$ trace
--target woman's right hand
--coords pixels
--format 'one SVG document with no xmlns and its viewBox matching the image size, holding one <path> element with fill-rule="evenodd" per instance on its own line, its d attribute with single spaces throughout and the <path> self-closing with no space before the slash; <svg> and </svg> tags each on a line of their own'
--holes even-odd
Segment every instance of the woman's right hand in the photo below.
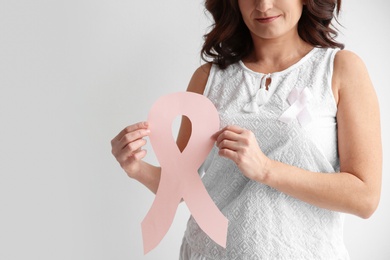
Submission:
<svg viewBox="0 0 390 260">
<path fill-rule="evenodd" d="M 146 143 L 145 137 L 149 135 L 150 131 L 148 128 L 148 122 L 140 122 L 129 126 L 122 130 L 111 142 L 112 149 L 112 153 L 121 166 L 125 171 L 129 177 L 133 178 L 137 178 L 141 172 L 141 164 L 142 160 L 146 155 L 146 150 L 142 149 L 142 148 Z"/>
</svg>

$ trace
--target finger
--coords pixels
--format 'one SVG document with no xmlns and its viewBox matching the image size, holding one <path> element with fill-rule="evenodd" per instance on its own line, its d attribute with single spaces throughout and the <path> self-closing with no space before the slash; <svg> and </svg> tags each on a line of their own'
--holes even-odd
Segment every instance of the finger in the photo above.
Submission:
<svg viewBox="0 0 390 260">
<path fill-rule="evenodd" d="M 240 127 L 235 125 L 228 125 L 214 134 L 213 137 L 216 140 L 218 140 L 218 137 L 225 132 L 230 132 L 238 134 L 238 135 L 243 133 L 246 129 Z"/>
<path fill-rule="evenodd" d="M 148 126 L 148 122 L 141 122 L 128 126 L 122 130 L 119 134 L 112 139 L 112 142 L 116 142 L 122 139 L 124 135 L 125 135 L 136 130 L 141 129 L 147 129 L 149 125 Z"/>
<path fill-rule="evenodd" d="M 245 129 L 236 125 L 229 125 L 224 128 L 224 129 L 235 133 L 240 134 L 245 131 Z"/>
<path fill-rule="evenodd" d="M 141 149 L 141 150 L 133 155 L 134 159 L 138 161 L 142 160 L 146 155 L 147 153 L 147 151 L 143 149 Z"/>
<path fill-rule="evenodd" d="M 134 153 L 136 152 L 144 146 L 147 142 L 145 139 L 139 139 L 135 141 L 128 144 L 124 149 L 126 151 L 130 153 Z"/>
<path fill-rule="evenodd" d="M 116 154 L 122 153 L 122 150 L 126 148 L 127 145 L 137 140 L 141 139 L 148 134 L 146 129 L 141 129 L 130 133 L 128 133 L 121 138 L 123 139 L 116 141 L 112 141 L 112 154 L 116 156 L 118 155 Z"/>
<path fill-rule="evenodd" d="M 212 136 L 215 139 L 217 139 L 218 136 L 225 131 L 233 131 L 231 132 L 241 133 L 244 129 L 240 127 L 233 125 L 229 125 L 227 126 L 222 129 L 221 129 Z"/>
<path fill-rule="evenodd" d="M 140 149 L 148 142 L 144 139 L 140 139 L 133 142 L 129 143 L 119 152 L 117 156 L 119 161 L 120 160 L 123 161 L 132 156 L 136 153 L 140 151 Z"/>
<path fill-rule="evenodd" d="M 239 149 L 239 143 L 235 141 L 228 140 L 224 139 L 226 140 L 223 140 L 218 144 L 217 145 L 220 150 L 226 149 L 234 151 L 238 151 Z"/>
<path fill-rule="evenodd" d="M 125 169 L 126 172 L 130 173 L 135 171 L 136 170 L 134 169 L 139 167 L 136 162 L 140 161 L 146 156 L 147 152 L 146 150 L 139 150 L 138 152 L 127 158 L 125 159 L 127 160 L 121 161 L 119 162 L 122 168 Z"/>
<path fill-rule="evenodd" d="M 148 129 L 138 129 L 123 136 L 121 140 L 120 139 L 117 145 L 119 149 L 123 149 L 124 148 L 129 144 L 136 141 L 141 139 L 149 135 L 150 134 L 150 130 Z"/>
<path fill-rule="evenodd" d="M 217 138 L 216 143 L 217 141 L 217 147 L 223 140 L 238 141 L 239 139 L 239 134 L 236 133 L 229 130 L 223 130 L 225 131 L 221 132 Z"/>
<path fill-rule="evenodd" d="M 147 152 L 145 149 L 140 149 L 138 150 L 130 156 L 127 157 L 122 160 L 123 164 L 128 165 L 132 164 L 136 161 L 140 161 L 141 160 L 146 156 Z"/>
<path fill-rule="evenodd" d="M 235 158 L 237 157 L 237 153 L 234 151 L 227 149 L 220 149 L 218 153 L 221 157 L 224 157 L 229 159 L 235 162 Z"/>
</svg>

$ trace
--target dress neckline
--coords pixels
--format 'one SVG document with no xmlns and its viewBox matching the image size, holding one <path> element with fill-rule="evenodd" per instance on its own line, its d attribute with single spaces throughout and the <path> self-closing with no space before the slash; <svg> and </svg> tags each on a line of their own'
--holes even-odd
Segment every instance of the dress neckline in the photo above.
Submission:
<svg viewBox="0 0 390 260">
<path fill-rule="evenodd" d="M 269 75 L 281 75 L 289 72 L 302 64 L 312 56 L 319 48 L 315 47 L 311 50 L 299 60 L 298 61 L 287 68 L 281 71 L 279 71 L 268 73 L 263 73 L 255 71 L 247 67 L 242 60 L 239 60 L 239 64 L 244 70 L 256 75 L 260 76 Z"/>
</svg>

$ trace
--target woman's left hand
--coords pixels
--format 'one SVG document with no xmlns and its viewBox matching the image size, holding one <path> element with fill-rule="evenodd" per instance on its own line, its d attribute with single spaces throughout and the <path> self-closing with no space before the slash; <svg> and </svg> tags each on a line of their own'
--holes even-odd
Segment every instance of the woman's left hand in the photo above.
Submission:
<svg viewBox="0 0 390 260">
<path fill-rule="evenodd" d="M 232 126 L 228 126 L 219 131 L 216 135 L 216 144 L 219 149 L 219 155 L 234 161 L 243 174 L 250 179 L 262 182 L 267 178 L 267 171 L 266 167 L 268 162 L 270 159 L 262 152 L 252 131 L 233 125 Z"/>
</svg>

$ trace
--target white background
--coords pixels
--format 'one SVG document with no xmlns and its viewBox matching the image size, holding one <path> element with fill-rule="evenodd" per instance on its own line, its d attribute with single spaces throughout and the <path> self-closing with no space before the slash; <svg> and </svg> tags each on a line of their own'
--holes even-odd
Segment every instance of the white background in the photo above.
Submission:
<svg viewBox="0 0 390 260">
<path fill-rule="evenodd" d="M 153 195 L 139 184 L 128 178 L 118 165 L 110 153 L 110 140 L 126 125 L 146 119 L 149 108 L 159 96 L 178 91 L 184 91 L 193 72 L 201 63 L 198 53 L 202 43 L 202 36 L 211 22 L 205 17 L 201 0 L 142 1 L 126 0 L 0 0 L 0 260 L 31 259 L 36 260 L 177 259 L 182 236 L 189 213 L 184 203 L 180 206 L 171 229 L 158 247 L 143 257 L 140 223 L 153 201 Z M 390 259 L 390 216 L 389 143 L 390 119 L 386 113 L 389 109 L 389 87 L 388 80 L 390 64 L 389 42 L 390 20 L 388 13 L 390 5 L 386 0 L 362 1 L 345 0 L 340 20 L 344 27 L 339 39 L 346 43 L 347 48 L 359 54 L 366 63 L 379 97 L 382 114 L 383 147 L 384 157 L 382 198 L 379 208 L 369 220 L 347 215 L 345 227 L 345 241 L 353 260 L 377 259 Z M 157 163 L 149 148 L 148 162 Z"/>
</svg>

